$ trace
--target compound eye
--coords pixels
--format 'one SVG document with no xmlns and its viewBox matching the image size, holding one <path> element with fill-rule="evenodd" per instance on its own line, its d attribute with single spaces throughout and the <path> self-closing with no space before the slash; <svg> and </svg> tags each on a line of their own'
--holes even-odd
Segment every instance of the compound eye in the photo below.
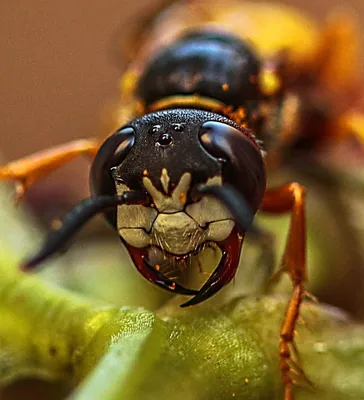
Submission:
<svg viewBox="0 0 364 400">
<path fill-rule="evenodd" d="M 167 147 L 167 146 L 171 145 L 173 140 L 171 135 L 168 133 L 162 133 L 159 137 L 156 143 L 157 146 Z"/>
<path fill-rule="evenodd" d="M 223 168 L 223 182 L 233 185 L 248 202 L 255 213 L 259 206 L 265 190 L 266 178 L 264 162 L 260 151 L 251 138 L 252 134 L 248 129 L 243 129 L 239 130 L 234 127 L 224 123 L 216 121 L 209 121 L 202 124 L 199 134 L 200 142 L 203 148 L 213 157 L 220 161 L 224 161 Z"/>
<path fill-rule="evenodd" d="M 114 139 L 110 141 L 109 150 L 114 152 L 109 154 L 109 159 L 107 163 L 109 167 L 118 165 L 122 163 L 122 162 L 133 145 L 135 140 L 135 132 L 133 128 L 129 127 L 122 129 L 118 131 L 113 135 Z"/>
<path fill-rule="evenodd" d="M 110 169 L 121 164 L 133 145 L 135 140 L 135 133 L 134 129 L 129 127 L 121 129 L 109 137 L 107 139 L 100 148 L 94 159 L 91 169 L 90 181 L 93 195 L 113 194 L 114 190 L 114 184 L 111 179 L 110 174 Z"/>
<path fill-rule="evenodd" d="M 90 180 L 91 191 L 94 196 L 109 195 L 115 195 L 115 184 L 110 172 L 112 172 L 116 166 L 120 165 L 123 161 L 132 147 L 135 141 L 135 132 L 133 128 L 129 127 L 126 127 L 119 130 L 114 134 L 108 137 L 99 150 L 95 157 L 91 167 Z M 113 226 L 116 226 L 116 213 L 114 208 L 109 211 L 105 211 L 105 216 Z"/>
</svg>

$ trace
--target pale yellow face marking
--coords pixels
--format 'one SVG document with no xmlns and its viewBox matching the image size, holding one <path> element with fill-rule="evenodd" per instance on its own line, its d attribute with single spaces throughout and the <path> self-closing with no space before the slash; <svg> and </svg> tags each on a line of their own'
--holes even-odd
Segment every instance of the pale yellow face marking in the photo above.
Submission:
<svg viewBox="0 0 364 400">
<path fill-rule="evenodd" d="M 153 184 L 149 177 L 143 177 L 143 183 L 146 189 L 151 196 L 155 205 L 159 212 L 170 213 L 179 211 L 183 211 L 184 204 L 181 204 L 180 197 L 182 193 L 187 193 L 191 183 L 191 173 L 184 173 L 180 179 L 180 180 L 170 196 L 164 194 L 159 191 Z M 162 174 L 161 181 L 163 186 L 163 172 Z"/>
<path fill-rule="evenodd" d="M 155 206 L 154 208 L 137 205 L 122 205 L 118 207 L 117 222 L 119 233 L 128 244 L 138 248 L 143 248 L 153 244 L 173 254 L 182 255 L 194 251 L 196 247 L 208 240 L 219 242 L 226 239 L 230 234 L 234 226 L 234 222 L 231 215 L 223 204 L 211 197 L 203 197 L 199 202 L 191 204 L 184 209 L 187 199 L 187 195 L 191 182 L 191 173 L 184 173 L 170 196 L 158 190 L 147 176 L 143 177 L 144 186 L 151 196 Z M 163 168 L 160 179 L 164 192 L 167 192 L 170 180 L 167 170 Z M 222 176 L 216 176 L 207 180 L 206 185 L 222 185 Z M 124 184 L 116 184 L 118 195 L 130 189 Z"/>
<path fill-rule="evenodd" d="M 138 205 L 118 205 L 117 221 L 118 229 L 143 228 L 147 231 L 150 231 L 153 223 L 158 213 L 154 208 L 149 207 L 145 207 Z M 125 191 L 129 191 L 130 189 L 127 185 L 123 184 L 117 184 L 116 187 L 118 195 L 122 195 Z"/>
<path fill-rule="evenodd" d="M 196 246 L 204 242 L 207 237 L 207 231 L 200 228 L 196 222 L 193 219 L 183 212 L 179 212 L 171 214 L 160 213 L 153 224 L 152 236 L 153 243 L 159 246 L 170 253 L 181 255 L 194 251 Z"/>
<path fill-rule="evenodd" d="M 214 198 L 206 196 L 204 196 L 199 202 L 191 204 L 187 206 L 185 212 L 195 220 L 200 226 L 204 226 L 208 223 L 212 221 L 217 221 L 231 219 L 232 221 L 233 217 L 227 209 L 221 202 Z M 216 176 L 207 180 L 206 185 L 221 185 L 222 181 L 221 176 Z"/>
<path fill-rule="evenodd" d="M 209 226 L 207 232 L 207 239 L 208 239 L 219 242 L 224 240 L 229 236 L 233 229 L 235 224 L 233 220 L 220 220 L 222 221 L 218 221 L 209 223 Z"/>
<path fill-rule="evenodd" d="M 151 244 L 150 234 L 146 233 L 143 229 L 124 228 L 126 229 L 121 228 L 120 230 L 119 228 L 119 233 L 124 240 L 130 245 L 137 248 L 142 248 L 146 247 L 150 244 Z"/>
<path fill-rule="evenodd" d="M 168 190 L 170 179 L 168 172 L 166 168 L 163 168 L 162 171 L 161 178 L 160 178 L 163 189 L 166 194 L 168 194 Z"/>
</svg>

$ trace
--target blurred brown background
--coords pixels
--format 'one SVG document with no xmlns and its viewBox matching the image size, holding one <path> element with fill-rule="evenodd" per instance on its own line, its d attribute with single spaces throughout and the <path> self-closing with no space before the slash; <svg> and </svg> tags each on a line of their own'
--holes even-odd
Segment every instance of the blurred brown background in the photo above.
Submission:
<svg viewBox="0 0 364 400">
<path fill-rule="evenodd" d="M 141 25 L 141 16 L 150 15 L 167 0 L 133 0 L 73 1 L 10 0 L 0 2 L 0 106 L 1 128 L 0 152 L 5 160 L 10 160 L 71 139 L 91 136 L 97 133 L 100 119 L 100 111 L 111 101 L 118 97 L 117 84 L 123 68 L 122 56 L 117 54 L 117 44 L 128 41 L 128 33 L 133 26 Z M 87 193 L 88 174 L 86 162 L 77 161 L 48 179 L 50 185 L 64 180 L 76 198 Z M 347 0 L 313 1 L 294 0 L 285 2 L 299 6 L 317 19 L 323 18 L 328 11 L 337 8 L 352 8 L 359 17 L 364 15 L 364 2 L 360 0 Z"/>
<path fill-rule="evenodd" d="M 166 0 L 124 0 L 82 1 L 2 0 L 0 4 L 0 104 L 1 132 L 0 137 L 0 158 L 6 162 L 45 148 L 74 139 L 96 135 L 99 131 L 101 110 L 118 97 L 118 81 L 126 62 L 118 51 L 119 44 L 128 42 L 128 34 L 136 28 L 143 29 L 143 17 L 151 15 L 164 4 L 173 2 Z M 66 191 L 65 207 L 88 194 L 88 163 L 84 160 L 77 160 L 46 179 L 46 185 L 39 185 L 29 193 L 53 192 L 63 198 Z M 364 15 L 364 0 L 292 0 L 281 3 L 294 4 L 318 20 L 322 19 L 331 10 L 338 8 L 352 9 L 360 21 Z M 355 270 L 347 280 L 349 288 L 357 277 Z M 11 388 L 12 398 L 21 398 L 17 388 Z M 50 199 L 46 197 L 37 205 L 41 208 Z M 363 303 L 360 295 L 356 302 L 350 297 L 346 302 Z M 34 390 L 32 381 L 25 391 Z M 34 398 L 41 398 L 39 393 L 35 391 Z M 46 387 L 41 387 L 42 393 Z"/>
</svg>

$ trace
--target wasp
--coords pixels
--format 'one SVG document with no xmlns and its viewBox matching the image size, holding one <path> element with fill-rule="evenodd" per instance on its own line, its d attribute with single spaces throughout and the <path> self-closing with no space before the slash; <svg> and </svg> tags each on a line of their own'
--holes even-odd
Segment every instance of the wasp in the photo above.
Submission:
<svg viewBox="0 0 364 400">
<path fill-rule="evenodd" d="M 16 182 L 16 200 L 20 199 L 30 185 L 81 154 L 92 159 L 90 174 L 91 197 L 80 203 L 64 219 L 59 227 L 50 232 L 42 248 L 21 266 L 25 270 L 32 269 L 62 249 L 72 236 L 95 214 L 102 213 L 119 234 L 136 267 L 144 278 L 167 291 L 191 297 L 181 307 L 193 306 L 213 296 L 233 279 L 238 267 L 242 245 L 247 232 L 263 234 L 253 220 L 257 211 L 279 214 L 291 213 L 288 238 L 279 273 L 289 273 L 293 288 L 280 333 L 279 354 L 286 400 L 294 399 L 294 375 L 306 377 L 292 360 L 295 327 L 306 292 L 306 245 L 305 190 L 298 182 L 292 182 L 273 188 L 267 186 L 267 173 L 286 161 L 302 148 L 314 150 L 326 143 L 335 143 L 345 139 L 363 143 L 364 120 L 356 109 L 357 88 L 358 82 L 354 63 L 358 59 L 355 33 L 346 19 L 334 18 L 321 31 L 297 11 L 268 3 L 258 4 L 229 0 L 220 5 L 196 0 L 176 4 L 162 12 L 148 31 L 148 35 L 121 80 L 121 97 L 116 113 L 115 129 L 104 140 L 92 139 L 76 140 L 10 163 L 0 168 L 0 179 Z M 163 273 L 163 263 L 178 265 L 202 253 L 209 242 L 220 248 L 221 256 L 212 274 L 199 290 L 188 288 Z"/>
</svg>

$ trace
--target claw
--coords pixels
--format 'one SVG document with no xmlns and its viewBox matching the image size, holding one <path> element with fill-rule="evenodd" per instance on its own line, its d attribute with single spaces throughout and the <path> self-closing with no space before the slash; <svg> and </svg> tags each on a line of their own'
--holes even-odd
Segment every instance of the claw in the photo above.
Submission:
<svg viewBox="0 0 364 400">
<path fill-rule="evenodd" d="M 239 263 L 241 244 L 243 239 L 237 232 L 233 231 L 227 239 L 219 244 L 219 246 L 222 251 L 222 256 L 220 262 L 211 276 L 199 291 L 196 296 L 181 305 L 180 307 L 186 307 L 195 305 L 209 298 L 223 288 L 226 284 L 230 282 L 235 275 Z"/>
<path fill-rule="evenodd" d="M 309 388 L 313 388 L 314 386 L 313 382 L 309 379 L 303 370 L 298 364 L 298 363 L 291 359 L 290 358 L 289 363 L 290 366 L 289 373 L 294 375 L 299 378 L 300 378 L 300 386 Z"/>
<path fill-rule="evenodd" d="M 198 292 L 195 297 L 180 305 L 182 308 L 195 305 L 207 299 L 217 292 L 225 285 L 224 274 L 225 265 L 227 260 L 227 254 L 228 253 L 224 252 L 218 265 L 214 272 L 207 281 Z"/>
</svg>

